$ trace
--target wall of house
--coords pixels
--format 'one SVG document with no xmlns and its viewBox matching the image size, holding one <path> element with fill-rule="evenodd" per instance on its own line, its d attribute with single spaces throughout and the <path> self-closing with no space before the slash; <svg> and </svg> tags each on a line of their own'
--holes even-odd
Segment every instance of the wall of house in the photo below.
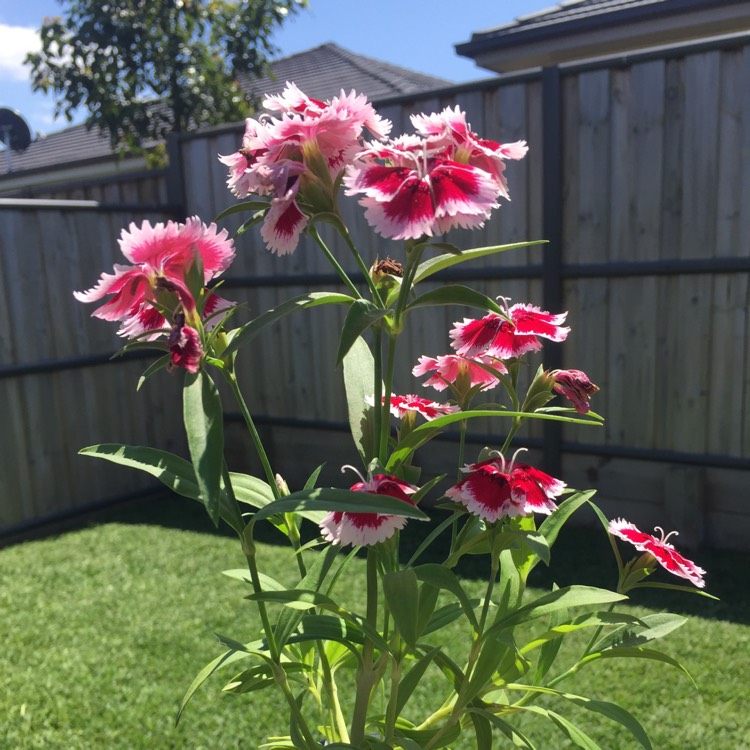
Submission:
<svg viewBox="0 0 750 750">
<path fill-rule="evenodd" d="M 603 429 L 566 427 L 560 436 L 562 477 L 573 487 L 597 487 L 607 512 L 644 524 L 680 528 L 686 543 L 747 548 L 750 537 L 750 166 L 750 46 L 735 41 L 563 68 L 558 75 L 526 74 L 443 90 L 438 95 L 385 102 L 377 110 L 394 121 L 396 131 L 408 128 L 409 114 L 459 105 L 480 135 L 502 141 L 528 140 L 528 158 L 507 164 L 511 196 L 485 228 L 450 237 L 461 248 L 549 237 L 550 245 L 507 252 L 462 268 L 472 275 L 461 279 L 486 293 L 544 305 L 557 294 L 573 331 L 561 349 L 563 366 L 584 369 L 601 388 L 593 407 L 608 419 Z M 173 416 L 179 402 L 173 378 L 153 384 L 154 395 L 127 403 L 116 395 L 132 393 L 137 363 L 0 380 L 0 397 L 8 399 L 17 425 L 36 410 L 36 427 L 26 428 L 25 451 L 4 491 L 31 497 L 11 519 L 39 517 L 57 504 L 88 501 L 115 491 L 109 467 L 84 493 L 63 499 L 53 479 L 35 477 L 31 446 L 47 446 L 43 455 L 66 454 L 85 442 L 144 440 L 164 448 L 177 439 Z M 238 360 L 244 389 L 272 450 L 275 467 L 297 484 L 320 462 L 327 461 L 326 481 L 337 482 L 339 464 L 355 459 L 348 435 L 341 429 L 346 417 L 339 374 L 334 367 L 340 311 L 325 307 L 292 317 L 257 338 Z M 95 320 L 86 328 L 84 306 L 68 304 L 65 290 L 84 287 L 116 258 L 115 236 L 127 219 L 70 231 L 71 215 L 59 214 L 56 227 L 42 232 L 72 257 L 87 242 L 96 261 L 64 269 L 59 282 L 46 265 L 50 250 L 33 250 L 24 239 L 27 224 L 44 218 L 18 214 L 14 239 L 3 241 L 0 288 L 12 288 L 18 273 L 26 279 L 24 290 L 35 289 L 49 322 L 56 314 L 76 321 L 67 335 L 78 352 L 112 350 L 112 327 Z M 225 295 L 248 305 L 248 318 L 309 289 L 339 289 L 320 251 L 306 240 L 291 257 L 278 258 L 268 253 L 253 230 L 238 239 L 238 259 L 227 276 Z M 215 157 L 238 149 L 242 133 L 234 126 L 188 135 L 180 143 L 185 215 L 199 214 L 206 221 L 235 201 L 225 188 L 226 170 Z M 403 342 L 396 382 L 401 393 L 418 390 L 409 372 L 419 355 L 447 353 L 449 327 L 469 311 L 416 312 Z M 25 363 L 58 356 L 56 335 L 22 336 L 18 323 L 37 314 L 24 293 L 14 291 L 18 304 L 0 296 L 0 331 L 2 361 Z M 86 434 L 65 436 L 72 448 L 61 448 L 52 425 L 39 437 L 38 425 L 76 402 L 53 393 L 86 393 Z M 367 262 L 403 251 L 370 232 L 355 201 L 342 197 L 341 209 Z M 233 467 L 253 460 L 226 399 Z M 454 455 L 455 445 L 441 441 L 421 457 L 427 470 L 440 470 Z M 474 424 L 473 445 L 498 445 L 503 425 Z M 344 267 L 353 269 L 346 247 L 324 228 L 322 232 Z M 536 424 L 524 437 L 538 458 L 543 432 Z M 117 492 L 127 490 L 139 478 L 117 472 Z M 18 245 L 29 246 L 30 268 L 22 270 Z M 38 289 L 38 273 L 43 273 L 50 300 Z M 235 229 L 242 220 L 234 215 L 224 223 Z"/>
</svg>

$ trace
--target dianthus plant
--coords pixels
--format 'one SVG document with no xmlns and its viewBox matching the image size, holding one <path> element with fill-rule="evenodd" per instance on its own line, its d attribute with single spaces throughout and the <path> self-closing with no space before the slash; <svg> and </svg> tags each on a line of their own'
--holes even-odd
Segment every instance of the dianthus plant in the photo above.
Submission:
<svg viewBox="0 0 750 750">
<path fill-rule="evenodd" d="M 129 345 L 163 350 L 143 378 L 165 370 L 184 376 L 183 401 L 189 460 L 150 447 L 95 445 L 82 452 L 151 473 L 176 493 L 202 502 L 214 523 L 225 522 L 237 533 L 248 568 L 228 573 L 242 582 L 259 618 L 259 632 L 218 636 L 224 650 L 194 678 L 182 706 L 212 674 L 227 674 L 225 690 L 259 702 L 265 689 L 279 689 L 290 709 L 266 748 L 451 748 L 459 739 L 480 750 L 494 746 L 535 747 L 514 721 L 528 712 L 549 721 L 575 746 L 599 747 L 583 728 L 564 716 L 567 704 L 585 708 L 622 724 L 645 749 L 651 746 L 643 726 L 623 707 L 565 691 L 561 683 L 585 666 L 614 657 L 650 659 L 682 668 L 673 658 L 655 649 L 652 642 L 684 623 L 684 618 L 666 614 L 638 617 L 617 608 L 634 588 L 696 588 L 651 580 L 659 566 L 701 589 L 705 572 L 677 552 L 663 532 L 653 537 L 622 518 L 609 521 L 591 501 L 592 491 L 576 491 L 527 460 L 518 444 L 528 420 L 554 420 L 596 427 L 602 423 L 589 404 L 598 389 L 581 370 L 547 370 L 532 361 L 543 346 L 559 346 L 570 334 L 565 312 L 544 310 L 530 302 L 490 297 L 459 284 L 422 285 L 440 271 L 470 260 L 534 243 L 460 250 L 442 237 L 453 228 L 480 228 L 507 195 L 506 162 L 525 157 L 526 142 L 501 144 L 476 135 L 459 108 L 410 118 L 415 132 L 389 139 L 390 124 L 354 91 L 321 103 L 289 84 L 282 94 L 265 99 L 266 116 L 248 120 L 240 149 L 220 159 L 229 169 L 228 187 L 241 201 L 222 214 L 250 212 L 238 235 L 257 223 L 267 249 L 282 256 L 294 252 L 301 235 L 308 235 L 340 276 L 343 291 L 306 293 L 233 328 L 243 308 L 217 294 L 217 280 L 236 256 L 229 233 L 193 217 L 182 223 L 130 225 L 119 241 L 128 265 L 118 265 L 77 299 L 88 302 L 106 299 L 93 315 L 118 323 Z M 321 468 L 312 470 L 307 485 L 292 492 L 271 465 L 237 381 L 235 354 L 278 319 L 321 304 L 345 309 L 337 353 L 360 467 L 347 467 L 343 488 L 316 487 Z M 608 532 L 619 574 L 614 590 L 575 585 L 542 592 L 526 589 L 528 576 L 538 563 L 550 564 L 550 549 L 567 519 L 581 506 L 591 506 Z M 393 374 L 399 339 L 414 309 L 449 304 L 463 310 L 446 337 L 446 352 L 421 355 L 412 372 L 432 396 L 396 392 Z M 239 405 L 262 466 L 262 477 L 231 471 L 226 464 L 217 380 L 225 380 Z M 341 192 L 358 198 L 371 229 L 394 244 L 391 259 L 363 258 L 338 209 Z M 293 586 L 263 570 L 263 549 L 253 540 L 259 523 L 271 522 L 290 543 L 297 577 Z M 457 463 L 435 478 L 420 475 L 418 450 L 450 426 L 458 429 Z M 484 555 L 487 584 L 481 596 L 472 595 L 454 570 L 465 555 Z M 499 441 L 470 456 L 464 438 L 471 419 L 493 419 Z M 322 221 L 333 227 L 359 271 L 351 277 L 317 231 Z M 421 541 L 409 559 L 398 545 L 408 523 Z M 351 605 L 351 577 L 362 574 L 366 593 L 361 608 Z M 624 563 L 615 538 L 633 544 L 638 555 Z M 412 701 L 425 679 L 432 688 Z M 360 548 L 367 561 L 354 561 Z"/>
</svg>

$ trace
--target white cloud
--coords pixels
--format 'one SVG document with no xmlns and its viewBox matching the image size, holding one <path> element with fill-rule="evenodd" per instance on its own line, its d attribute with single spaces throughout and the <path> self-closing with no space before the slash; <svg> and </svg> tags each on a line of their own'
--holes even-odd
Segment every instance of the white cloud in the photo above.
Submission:
<svg viewBox="0 0 750 750">
<path fill-rule="evenodd" d="M 23 65 L 24 58 L 30 52 L 39 50 L 41 45 L 38 31 L 31 27 L 13 26 L 0 23 L 0 81 L 4 80 L 25 81 L 29 80 L 29 69 Z"/>
</svg>

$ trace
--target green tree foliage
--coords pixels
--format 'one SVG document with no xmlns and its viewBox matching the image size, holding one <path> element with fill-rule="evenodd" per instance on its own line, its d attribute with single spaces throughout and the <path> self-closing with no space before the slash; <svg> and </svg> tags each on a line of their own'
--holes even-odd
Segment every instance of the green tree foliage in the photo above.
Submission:
<svg viewBox="0 0 750 750">
<path fill-rule="evenodd" d="M 75 111 L 83 106 L 90 112 L 85 124 L 109 133 L 113 145 L 132 147 L 163 137 L 169 132 L 235 120 L 247 115 L 248 102 L 237 82 L 238 75 L 257 76 L 263 73 L 268 57 L 275 51 L 269 36 L 288 16 L 307 4 L 305 0 L 96 0 L 66 0 L 66 16 L 45 18 L 40 30 L 42 51 L 28 55 L 25 62 L 30 66 L 33 89 L 55 93 L 55 116 L 63 115 L 70 121 Z"/>
</svg>

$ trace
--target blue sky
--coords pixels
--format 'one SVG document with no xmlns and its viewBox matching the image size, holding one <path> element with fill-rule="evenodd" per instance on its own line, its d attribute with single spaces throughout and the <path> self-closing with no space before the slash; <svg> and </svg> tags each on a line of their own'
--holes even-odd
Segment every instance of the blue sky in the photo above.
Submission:
<svg viewBox="0 0 750 750">
<path fill-rule="evenodd" d="M 291 19 L 275 36 L 274 41 L 282 56 L 301 51 L 331 41 L 354 52 L 458 82 L 474 80 L 489 75 L 470 61 L 455 54 L 453 45 L 469 40 L 472 32 L 504 24 L 519 16 L 534 12 L 555 4 L 554 0 L 483 0 L 458 2 L 454 0 L 309 0 L 310 7 Z M 60 14 L 65 5 L 55 0 L 0 0 L 0 105 L 17 109 L 25 118 L 34 132 L 50 133 L 68 126 L 65 120 L 53 120 L 53 98 L 40 93 L 32 94 L 27 71 L 21 63 L 26 53 L 38 45 L 36 32 L 44 16 Z"/>
</svg>

